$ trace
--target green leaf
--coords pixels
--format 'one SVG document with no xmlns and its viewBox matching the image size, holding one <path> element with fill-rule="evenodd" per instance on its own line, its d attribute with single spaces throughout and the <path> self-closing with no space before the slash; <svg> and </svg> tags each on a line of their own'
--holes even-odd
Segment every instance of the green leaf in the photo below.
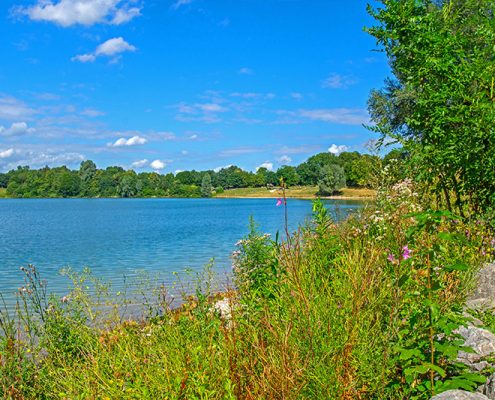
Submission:
<svg viewBox="0 0 495 400">
<path fill-rule="evenodd" d="M 459 262 L 459 263 L 454 264 L 449 266 L 445 266 L 444 269 L 449 272 L 454 271 L 467 271 L 469 268 L 469 266 L 464 263 Z"/>
</svg>

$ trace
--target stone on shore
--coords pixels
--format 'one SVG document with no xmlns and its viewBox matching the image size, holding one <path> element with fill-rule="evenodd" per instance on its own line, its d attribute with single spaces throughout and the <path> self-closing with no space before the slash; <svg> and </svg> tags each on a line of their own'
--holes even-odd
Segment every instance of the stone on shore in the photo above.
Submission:
<svg viewBox="0 0 495 400">
<path fill-rule="evenodd" d="M 487 367 L 488 363 L 482 359 L 487 357 L 495 353 L 495 335 L 487 330 L 479 327 L 471 326 L 466 327 L 462 326 L 456 331 L 465 339 L 464 346 L 470 347 L 475 353 L 460 351 L 457 360 L 467 365 L 474 370 L 480 371 Z"/>
<path fill-rule="evenodd" d="M 488 397 L 482 394 L 478 393 L 473 393 L 460 390 L 451 390 L 444 392 L 434 396 L 429 400 L 488 400 Z"/>
</svg>

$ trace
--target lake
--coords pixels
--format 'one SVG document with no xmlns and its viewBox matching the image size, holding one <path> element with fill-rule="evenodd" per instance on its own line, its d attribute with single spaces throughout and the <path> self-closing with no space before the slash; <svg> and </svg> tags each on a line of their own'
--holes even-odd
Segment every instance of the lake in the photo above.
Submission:
<svg viewBox="0 0 495 400">
<path fill-rule="evenodd" d="M 201 271 L 211 258 L 215 258 L 215 270 L 227 280 L 231 269 L 230 253 L 235 249 L 235 243 L 248 232 L 249 217 L 253 216 L 261 231 L 275 235 L 278 230 L 282 236 L 284 229 L 284 209 L 275 205 L 276 199 L 2 199 L 0 203 L 0 293 L 10 302 L 18 288 L 23 285 L 23 276 L 19 267 L 33 263 L 48 282 L 48 290 L 61 295 L 67 293 L 68 279 L 59 275 L 60 269 L 67 266 L 79 271 L 86 266 L 97 276 L 110 283 L 118 290 L 126 275 L 128 281 L 144 273 L 158 274 L 160 280 L 167 284 L 176 280 L 174 273 L 183 271 L 187 268 L 193 271 Z M 307 200 L 288 199 L 289 229 L 294 230 L 311 217 L 311 202 Z M 334 200 L 325 202 L 338 220 L 362 206 L 363 202 L 355 201 Z"/>
</svg>

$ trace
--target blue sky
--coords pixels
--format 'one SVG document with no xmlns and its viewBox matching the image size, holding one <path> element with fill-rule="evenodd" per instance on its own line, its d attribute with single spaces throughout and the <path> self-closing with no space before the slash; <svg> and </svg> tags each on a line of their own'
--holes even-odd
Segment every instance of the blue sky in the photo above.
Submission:
<svg viewBox="0 0 495 400">
<path fill-rule="evenodd" d="M 389 71 L 384 54 L 376 52 L 375 42 L 362 28 L 373 23 L 366 11 L 366 1 L 304 0 L 2 0 L 0 8 L 0 171 L 10 170 L 20 164 L 34 167 L 66 165 L 76 169 L 82 159 L 93 159 L 99 167 L 117 165 L 142 171 L 172 172 L 188 169 L 212 169 L 234 164 L 251 171 L 262 165 L 275 169 L 284 164 L 296 165 L 319 151 L 365 150 L 365 144 L 376 137 L 362 126 L 368 119 L 366 103 L 370 90 L 381 86 Z"/>
</svg>

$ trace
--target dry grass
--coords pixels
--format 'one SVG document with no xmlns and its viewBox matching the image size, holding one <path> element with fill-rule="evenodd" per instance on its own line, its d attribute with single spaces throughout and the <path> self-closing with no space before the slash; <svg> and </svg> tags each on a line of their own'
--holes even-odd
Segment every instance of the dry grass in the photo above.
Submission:
<svg viewBox="0 0 495 400">
<path fill-rule="evenodd" d="M 275 198 L 283 196 L 281 190 L 277 189 L 267 189 L 263 187 L 261 188 L 242 188 L 226 190 L 225 192 L 215 195 L 215 197 L 222 198 Z M 353 198 L 364 198 L 368 199 L 376 197 L 376 191 L 371 189 L 363 188 L 345 188 L 340 191 L 340 194 L 333 196 L 323 197 L 326 198 L 344 199 Z M 317 198 L 318 186 L 298 186 L 296 187 L 292 187 L 286 190 L 286 197 L 293 198 L 312 199 Z"/>
</svg>

